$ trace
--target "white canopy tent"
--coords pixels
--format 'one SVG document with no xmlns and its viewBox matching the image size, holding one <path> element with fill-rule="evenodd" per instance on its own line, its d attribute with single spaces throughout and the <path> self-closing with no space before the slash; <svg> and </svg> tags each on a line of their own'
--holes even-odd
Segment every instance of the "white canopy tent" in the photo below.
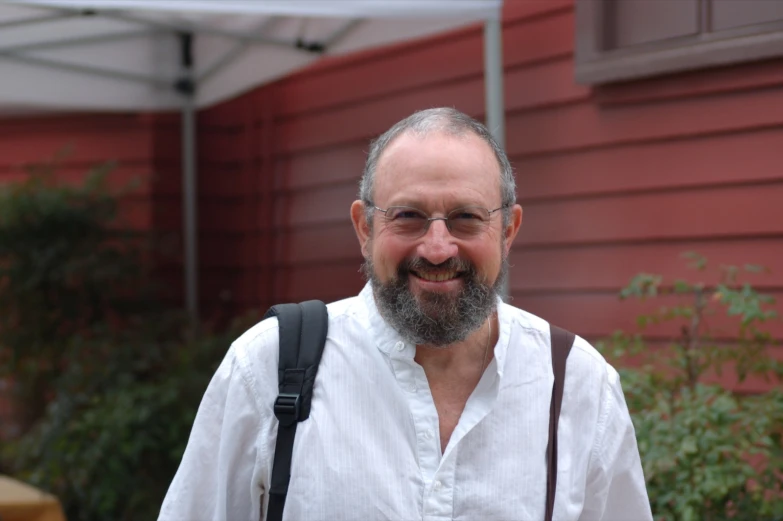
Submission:
<svg viewBox="0 0 783 521">
<path fill-rule="evenodd" d="M 336 55 L 429 35 L 480 21 L 484 23 L 487 124 L 502 145 L 504 136 L 500 10 L 503 0 L 13 0 L 0 0 L 0 115 L 48 111 L 122 111 L 181 110 L 183 155 L 183 222 L 186 305 L 192 317 L 198 315 L 195 111 L 295 71 L 326 55 Z"/>
</svg>

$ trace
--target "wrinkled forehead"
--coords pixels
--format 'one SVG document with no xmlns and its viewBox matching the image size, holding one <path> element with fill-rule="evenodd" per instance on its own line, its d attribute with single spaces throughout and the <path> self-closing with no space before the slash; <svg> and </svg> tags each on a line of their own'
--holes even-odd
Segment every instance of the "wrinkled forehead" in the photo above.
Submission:
<svg viewBox="0 0 783 521">
<path fill-rule="evenodd" d="M 379 158 L 374 183 L 374 199 L 385 200 L 400 192 L 409 193 L 438 193 L 446 191 L 457 194 L 462 190 L 494 200 L 500 196 L 500 167 L 491 146 L 475 134 L 467 132 L 456 135 L 443 132 L 436 132 L 420 135 L 408 131 L 395 138 Z"/>
</svg>

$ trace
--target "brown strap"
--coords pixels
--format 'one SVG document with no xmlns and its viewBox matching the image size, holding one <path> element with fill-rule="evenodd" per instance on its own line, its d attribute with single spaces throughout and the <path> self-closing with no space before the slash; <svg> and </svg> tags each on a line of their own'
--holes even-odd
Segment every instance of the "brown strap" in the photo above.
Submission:
<svg viewBox="0 0 783 521">
<path fill-rule="evenodd" d="M 552 364 L 554 378 L 550 408 L 549 436 L 546 454 L 547 466 L 547 492 L 545 514 L 545 521 L 552 521 L 557 478 L 557 461 L 558 457 L 557 442 L 558 425 L 564 390 L 564 384 L 567 359 L 575 338 L 574 334 L 550 324 Z"/>
</svg>

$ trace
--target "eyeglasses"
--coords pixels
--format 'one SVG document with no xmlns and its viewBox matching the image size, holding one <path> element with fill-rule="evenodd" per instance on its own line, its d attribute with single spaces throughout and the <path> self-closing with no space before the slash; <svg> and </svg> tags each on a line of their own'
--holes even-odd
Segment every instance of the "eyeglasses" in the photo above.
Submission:
<svg viewBox="0 0 783 521">
<path fill-rule="evenodd" d="M 416 208 L 404 206 L 394 206 L 384 209 L 371 205 L 374 209 L 385 214 L 386 227 L 392 232 L 402 237 L 416 239 L 426 234 L 431 223 L 437 220 L 443 220 L 451 234 L 455 237 L 463 239 L 473 238 L 483 232 L 487 227 L 493 214 L 498 211 L 508 207 L 508 204 L 492 210 L 477 206 L 470 206 L 456 209 L 448 213 L 446 217 L 430 217 L 424 212 Z"/>
</svg>

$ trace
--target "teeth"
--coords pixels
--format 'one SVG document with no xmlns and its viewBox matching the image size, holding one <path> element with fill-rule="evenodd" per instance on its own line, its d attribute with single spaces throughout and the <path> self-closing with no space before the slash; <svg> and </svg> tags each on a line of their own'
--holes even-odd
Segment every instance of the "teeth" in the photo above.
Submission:
<svg viewBox="0 0 783 521">
<path fill-rule="evenodd" d="M 435 274 L 427 273 L 418 273 L 419 276 L 424 279 L 430 281 L 438 282 L 447 280 L 457 277 L 457 271 L 450 271 L 452 272 L 439 273 Z"/>
</svg>

